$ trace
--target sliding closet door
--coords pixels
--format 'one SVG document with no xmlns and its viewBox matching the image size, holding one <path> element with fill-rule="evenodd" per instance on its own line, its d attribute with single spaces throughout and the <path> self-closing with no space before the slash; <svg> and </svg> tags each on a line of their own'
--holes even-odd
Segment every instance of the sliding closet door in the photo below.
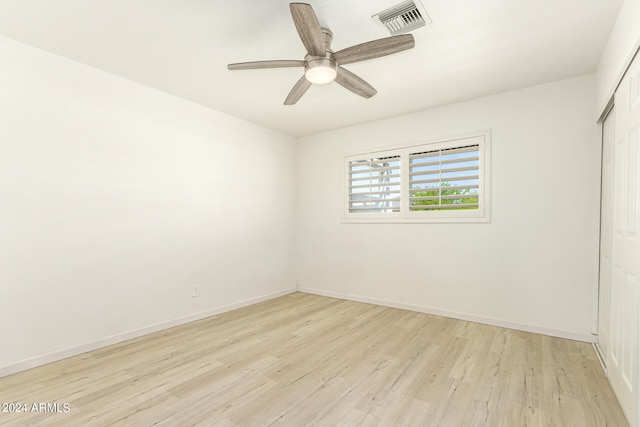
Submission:
<svg viewBox="0 0 640 427">
<path fill-rule="evenodd" d="M 640 197 L 639 168 L 640 118 L 640 59 L 636 58 L 623 79 L 615 95 L 616 120 L 614 158 L 614 183 L 611 281 L 610 334 L 608 361 L 608 373 L 610 381 L 624 411 L 632 426 L 638 426 L 637 416 L 638 406 L 638 345 L 640 298 L 640 260 L 639 213 L 638 204 Z"/>
</svg>

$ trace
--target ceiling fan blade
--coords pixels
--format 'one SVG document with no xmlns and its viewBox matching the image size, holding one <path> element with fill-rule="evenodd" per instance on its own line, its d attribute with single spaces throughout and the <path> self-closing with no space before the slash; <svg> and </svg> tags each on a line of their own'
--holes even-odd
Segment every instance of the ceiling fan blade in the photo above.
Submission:
<svg viewBox="0 0 640 427">
<path fill-rule="evenodd" d="M 311 5 L 304 3 L 291 3 L 290 8 L 291 14 L 298 33 L 306 49 L 308 54 L 315 56 L 325 56 L 326 50 L 323 33 L 316 15 Z"/>
<path fill-rule="evenodd" d="M 403 51 L 415 47 L 415 41 L 413 35 L 409 34 L 405 34 L 371 41 L 340 50 L 333 55 L 338 64 L 343 65 L 363 61 L 380 57 Z"/>
<path fill-rule="evenodd" d="M 304 67 L 306 61 L 298 60 L 272 60 L 268 61 L 259 61 L 229 64 L 228 67 L 229 70 L 243 70 L 256 69 L 275 68 L 298 67 Z"/>
<path fill-rule="evenodd" d="M 303 75 L 301 79 L 296 83 L 285 100 L 284 105 L 292 105 L 296 103 L 306 92 L 312 84 L 312 83 L 308 81 L 304 75 Z"/>
<path fill-rule="evenodd" d="M 374 88 L 360 77 L 346 69 L 339 66 L 338 65 L 337 74 L 335 81 L 342 86 L 351 91 L 365 98 L 369 98 L 377 93 L 376 89 Z"/>
</svg>

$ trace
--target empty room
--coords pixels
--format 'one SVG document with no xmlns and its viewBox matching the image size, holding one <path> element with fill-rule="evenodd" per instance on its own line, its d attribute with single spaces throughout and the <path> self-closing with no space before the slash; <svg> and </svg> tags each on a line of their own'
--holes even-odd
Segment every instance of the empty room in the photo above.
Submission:
<svg viewBox="0 0 640 427">
<path fill-rule="evenodd" d="M 640 0 L 312 0 L 308 2 L 193 0 L 0 0 L 0 426 L 477 426 L 640 427 L 640 238 L 640 150 Z"/>
</svg>

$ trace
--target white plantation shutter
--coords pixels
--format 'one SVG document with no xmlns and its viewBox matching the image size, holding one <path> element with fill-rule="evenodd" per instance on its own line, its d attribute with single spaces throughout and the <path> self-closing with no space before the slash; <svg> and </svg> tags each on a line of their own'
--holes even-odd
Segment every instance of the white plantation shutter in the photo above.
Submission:
<svg viewBox="0 0 640 427">
<path fill-rule="evenodd" d="M 484 133 L 372 152 L 351 154 L 345 157 L 345 196 L 344 222 L 488 222 L 490 218 L 489 192 L 490 188 L 490 131 Z"/>
<path fill-rule="evenodd" d="M 401 191 L 400 186 L 400 155 L 386 157 L 372 158 L 350 161 L 348 170 L 349 178 L 348 208 L 350 213 L 366 213 L 399 212 Z"/>
<path fill-rule="evenodd" d="M 479 145 L 474 145 L 419 152 L 409 154 L 409 210 L 414 211 L 455 210 L 469 210 L 478 209 L 479 186 L 480 177 L 479 164 L 480 160 Z"/>
</svg>

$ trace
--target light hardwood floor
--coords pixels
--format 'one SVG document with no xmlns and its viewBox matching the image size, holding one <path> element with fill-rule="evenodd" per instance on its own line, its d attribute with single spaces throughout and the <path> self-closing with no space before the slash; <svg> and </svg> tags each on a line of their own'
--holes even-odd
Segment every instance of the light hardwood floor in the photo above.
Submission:
<svg viewBox="0 0 640 427">
<path fill-rule="evenodd" d="M 69 404 L 69 413 L 0 413 L 0 426 L 152 426 L 317 426 L 498 426 L 621 427 L 627 424 L 590 344 L 583 343 L 390 308 L 299 293 L 293 294 L 160 332 L 0 379 L 0 402 L 47 403 Z"/>
</svg>

